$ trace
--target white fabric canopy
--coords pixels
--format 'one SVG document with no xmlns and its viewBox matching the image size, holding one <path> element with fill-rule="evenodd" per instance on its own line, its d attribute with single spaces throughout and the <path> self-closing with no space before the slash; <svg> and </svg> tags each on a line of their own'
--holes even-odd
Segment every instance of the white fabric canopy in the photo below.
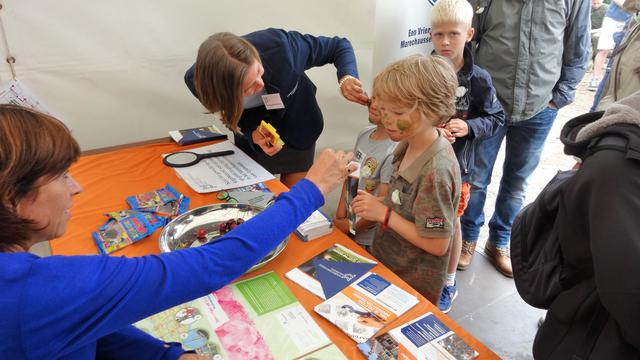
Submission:
<svg viewBox="0 0 640 360">
<path fill-rule="evenodd" d="M 407 26 L 415 26 L 415 5 L 410 12 L 414 17 L 408 22 L 386 21 L 386 29 L 374 36 L 374 23 L 382 18 L 375 13 L 375 2 L 368 0 L 343 1 L 333 0 L 318 2 L 283 0 L 267 1 L 216 1 L 162 2 L 146 0 L 131 1 L 117 0 L 106 2 L 73 0 L 59 1 L 16 0 L 5 2 L 1 13 L 11 51 L 17 60 L 15 66 L 18 79 L 28 88 L 55 114 L 68 124 L 84 150 L 167 136 L 169 130 L 206 125 L 212 118 L 189 92 L 183 82 L 184 71 L 193 63 L 199 44 L 212 33 L 226 31 L 242 34 L 267 27 L 278 27 L 318 35 L 337 35 L 349 38 L 355 48 L 361 78 L 369 91 L 372 80 L 373 47 L 376 37 L 396 52 L 395 44 L 387 45 L 385 36 L 391 31 L 405 33 Z M 318 87 L 318 98 L 326 119 L 325 128 L 353 133 L 353 139 L 348 143 L 333 143 L 325 130 L 318 147 L 330 146 L 344 148 L 351 147 L 357 133 L 366 123 L 366 109 L 343 99 L 338 92 L 335 68 L 326 66 L 307 72 Z M 399 5 L 405 1 L 377 0 L 388 4 L 383 8 L 387 17 L 405 16 L 397 13 Z M 0 72 L 0 82 L 5 83 L 11 79 L 11 72 L 4 58 L 8 54 L 3 45 Z M 377 63 L 389 61 L 390 51 L 378 52 L 386 56 Z M 428 6 L 427 1 L 417 1 Z"/>
</svg>

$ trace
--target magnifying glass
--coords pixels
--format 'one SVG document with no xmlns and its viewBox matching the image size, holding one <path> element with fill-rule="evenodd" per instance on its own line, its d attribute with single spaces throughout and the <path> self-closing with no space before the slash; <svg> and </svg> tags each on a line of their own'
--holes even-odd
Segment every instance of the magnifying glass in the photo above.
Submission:
<svg viewBox="0 0 640 360">
<path fill-rule="evenodd" d="M 163 163 L 168 166 L 177 168 L 186 167 L 192 166 L 200 162 L 201 160 L 211 158 L 235 154 L 233 150 L 224 151 L 208 153 L 201 154 L 189 151 L 184 151 L 172 153 L 168 155 L 163 158 Z"/>
</svg>

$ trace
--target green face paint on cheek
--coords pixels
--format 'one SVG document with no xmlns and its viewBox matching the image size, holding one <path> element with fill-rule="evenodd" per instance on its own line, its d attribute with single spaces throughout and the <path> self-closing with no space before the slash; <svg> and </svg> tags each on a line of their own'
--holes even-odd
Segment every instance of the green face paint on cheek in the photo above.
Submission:
<svg viewBox="0 0 640 360">
<path fill-rule="evenodd" d="M 410 120 L 404 119 L 398 119 L 396 123 L 397 128 L 402 132 L 406 131 L 407 130 L 411 127 L 412 124 Z"/>
</svg>

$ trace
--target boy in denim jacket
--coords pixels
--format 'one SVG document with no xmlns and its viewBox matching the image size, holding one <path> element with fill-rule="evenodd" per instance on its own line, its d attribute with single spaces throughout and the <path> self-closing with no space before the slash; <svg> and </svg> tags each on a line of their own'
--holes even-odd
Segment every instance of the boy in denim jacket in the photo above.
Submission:
<svg viewBox="0 0 640 360">
<path fill-rule="evenodd" d="M 455 280 L 456 269 L 465 270 L 469 265 L 475 246 L 464 245 L 461 236 L 460 218 L 463 214 L 470 196 L 470 183 L 474 167 L 475 140 L 492 135 L 498 127 L 504 123 L 505 116 L 488 72 L 474 64 L 472 52 L 467 45 L 473 36 L 475 30 L 472 26 L 473 12 L 472 6 L 465 0 L 439 0 L 431 11 L 432 31 L 432 40 L 436 53 L 451 60 L 458 77 L 458 87 L 456 91 L 456 114 L 443 126 L 442 133 L 451 141 L 459 162 L 462 180 L 461 195 L 457 213 L 454 238 L 450 256 L 446 282 L 438 307 L 446 313 L 450 310 L 453 301 L 457 295 Z"/>
</svg>

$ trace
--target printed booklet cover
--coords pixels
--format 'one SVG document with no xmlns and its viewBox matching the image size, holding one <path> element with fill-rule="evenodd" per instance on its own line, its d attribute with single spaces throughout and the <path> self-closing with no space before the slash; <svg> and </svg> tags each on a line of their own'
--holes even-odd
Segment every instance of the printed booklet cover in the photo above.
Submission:
<svg viewBox="0 0 640 360">
<path fill-rule="evenodd" d="M 299 266 L 286 273 L 286 277 L 321 298 L 326 299 L 332 296 L 355 281 L 374 267 L 377 262 L 360 255 L 339 244 L 335 244 L 330 248 L 315 256 L 311 259 Z M 324 295 L 328 292 L 327 296 Z"/>
<path fill-rule="evenodd" d="M 392 284 L 375 273 L 368 273 L 355 283 L 347 287 L 334 296 L 316 306 L 314 310 L 339 328 L 358 343 L 364 343 L 382 328 L 403 314 L 419 302 L 416 297 Z"/>
<path fill-rule="evenodd" d="M 415 320 L 395 328 L 384 334 L 371 339 L 365 343 L 357 345 L 369 360 L 393 360 L 397 359 L 408 360 L 444 359 L 449 360 L 472 360 L 479 354 L 431 313 L 429 312 Z"/>
<path fill-rule="evenodd" d="M 140 329 L 167 342 L 181 342 L 184 348 L 215 360 L 256 359 L 301 359 L 312 358 L 320 360 L 346 359 L 340 351 L 330 340 L 277 275 L 273 271 L 225 287 L 207 296 L 175 307 L 154 315 L 135 324 Z"/>
<path fill-rule="evenodd" d="M 169 134 L 175 142 L 181 145 L 187 145 L 207 141 L 211 141 L 221 139 L 227 139 L 227 135 L 221 133 L 219 129 L 214 125 L 204 127 L 169 131 Z"/>
</svg>

